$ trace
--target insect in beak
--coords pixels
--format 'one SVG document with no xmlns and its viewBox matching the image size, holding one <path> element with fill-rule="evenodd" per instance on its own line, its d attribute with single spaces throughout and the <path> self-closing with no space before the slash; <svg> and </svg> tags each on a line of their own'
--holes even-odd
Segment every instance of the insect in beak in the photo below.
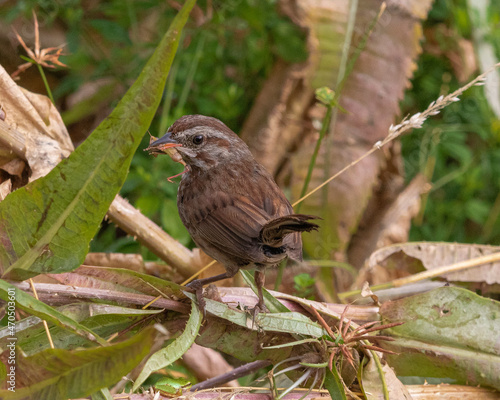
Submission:
<svg viewBox="0 0 500 400">
<path fill-rule="evenodd" d="M 149 147 L 144 150 L 147 151 L 151 154 L 155 155 L 156 154 L 161 154 L 169 152 L 165 150 L 176 147 L 182 147 L 182 144 L 177 142 L 171 137 L 171 132 L 167 132 L 164 136 L 159 139 L 155 140 L 154 142 L 150 143 Z"/>
</svg>

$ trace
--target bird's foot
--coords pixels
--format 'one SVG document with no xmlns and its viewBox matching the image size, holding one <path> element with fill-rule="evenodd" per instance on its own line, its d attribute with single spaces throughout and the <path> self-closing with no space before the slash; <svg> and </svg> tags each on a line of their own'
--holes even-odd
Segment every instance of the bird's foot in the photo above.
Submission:
<svg viewBox="0 0 500 400">
<path fill-rule="evenodd" d="M 196 297 L 199 309 L 202 311 L 204 317 L 206 317 L 206 312 L 205 308 L 206 304 L 203 294 L 203 284 L 198 280 L 194 280 L 186 285 L 186 286 L 190 291 L 194 292 Z"/>
<path fill-rule="evenodd" d="M 248 309 L 248 311 L 252 317 L 252 330 L 256 324 L 256 319 L 258 314 L 261 313 L 265 313 L 269 312 L 269 311 L 265 305 L 263 301 L 258 300 L 260 301 L 252 308 Z"/>
</svg>

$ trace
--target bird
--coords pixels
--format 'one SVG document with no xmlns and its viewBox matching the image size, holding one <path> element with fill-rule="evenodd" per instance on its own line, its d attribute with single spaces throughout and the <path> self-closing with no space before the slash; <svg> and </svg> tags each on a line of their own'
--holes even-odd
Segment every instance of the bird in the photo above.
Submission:
<svg viewBox="0 0 500 400">
<path fill-rule="evenodd" d="M 255 280 L 259 299 L 253 312 L 266 311 L 262 289 L 265 282 L 265 269 L 277 265 L 287 257 L 298 261 L 302 260 L 302 245 L 301 232 L 309 232 L 318 229 L 318 225 L 309 221 L 320 218 L 312 215 L 294 214 L 292 206 L 269 172 L 255 160 L 247 144 L 220 120 L 205 115 L 185 115 L 174 122 L 163 137 L 152 142 L 146 150 L 155 155 L 171 152 L 173 147 L 177 152 L 173 160 L 182 160 L 186 167 L 182 174 L 177 196 L 177 204 L 180 217 L 196 245 L 208 255 L 222 264 L 227 272 L 193 281 L 187 285 L 195 291 L 199 307 L 204 309 L 203 286 L 224 279 L 233 277 L 240 269 L 255 268 Z"/>
</svg>

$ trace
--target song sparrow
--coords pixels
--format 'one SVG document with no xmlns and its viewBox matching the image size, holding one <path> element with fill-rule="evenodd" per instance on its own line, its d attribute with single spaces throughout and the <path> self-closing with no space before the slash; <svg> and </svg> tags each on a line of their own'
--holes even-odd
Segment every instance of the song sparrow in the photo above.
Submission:
<svg viewBox="0 0 500 400">
<path fill-rule="evenodd" d="M 317 229 L 318 225 L 307 221 L 318 217 L 308 215 L 294 214 L 290 204 L 269 173 L 253 157 L 248 147 L 237 135 L 218 119 L 200 115 L 186 115 L 177 120 L 163 137 L 155 141 L 146 149 L 152 154 L 159 154 L 172 147 L 176 148 L 186 165 L 178 191 L 177 202 L 180 217 L 196 244 L 207 254 L 224 265 L 226 272 L 209 278 L 195 280 L 188 285 L 196 290 L 199 304 L 203 308 L 202 286 L 223 279 L 232 277 L 242 268 L 256 268 L 255 277 L 259 298 L 256 311 L 265 309 L 262 291 L 265 267 L 276 265 L 287 257 L 297 260 L 302 260 L 302 243 L 300 232 Z"/>
</svg>

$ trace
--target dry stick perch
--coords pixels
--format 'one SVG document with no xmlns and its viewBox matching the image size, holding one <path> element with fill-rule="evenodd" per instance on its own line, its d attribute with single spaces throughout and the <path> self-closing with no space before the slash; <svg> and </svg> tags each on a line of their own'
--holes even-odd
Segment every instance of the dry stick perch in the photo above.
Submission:
<svg viewBox="0 0 500 400">
<path fill-rule="evenodd" d="M 63 285 L 59 284 L 39 283 L 33 283 L 33 289 L 27 281 L 22 282 L 9 282 L 14 286 L 26 292 L 32 291 L 35 289 L 40 300 L 48 304 L 59 305 L 72 303 L 77 299 L 87 299 L 107 301 L 112 301 L 124 304 L 144 305 L 150 303 L 156 297 L 143 294 L 85 287 Z M 160 298 L 154 302 L 154 307 L 178 312 L 188 314 L 190 310 L 190 306 L 182 302 L 164 298 Z"/>
<path fill-rule="evenodd" d="M 144 215 L 134 207 L 125 199 L 117 195 L 111 204 L 107 214 L 109 218 L 113 222 L 126 232 L 132 236 L 156 255 L 176 269 L 182 276 L 186 278 L 194 274 L 199 270 L 199 266 L 192 252 L 169 235 L 160 227 Z"/>
</svg>

